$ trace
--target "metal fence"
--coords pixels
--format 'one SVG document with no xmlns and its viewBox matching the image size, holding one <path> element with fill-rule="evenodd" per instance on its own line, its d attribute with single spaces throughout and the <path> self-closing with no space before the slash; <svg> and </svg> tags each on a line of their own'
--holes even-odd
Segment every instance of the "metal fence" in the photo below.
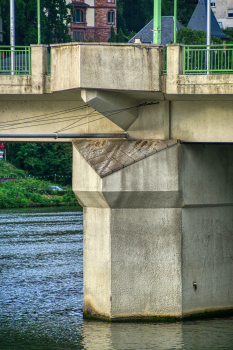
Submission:
<svg viewBox="0 0 233 350">
<path fill-rule="evenodd" d="M 31 73 L 31 50 L 29 46 L 0 46 L 0 74 L 3 75 L 7 75 L 11 74 L 18 75 L 30 75 Z"/>
<path fill-rule="evenodd" d="M 233 45 L 226 45 L 211 45 L 210 46 L 204 45 L 195 45 L 183 46 L 183 75 L 190 75 L 221 74 L 233 74 Z"/>
</svg>

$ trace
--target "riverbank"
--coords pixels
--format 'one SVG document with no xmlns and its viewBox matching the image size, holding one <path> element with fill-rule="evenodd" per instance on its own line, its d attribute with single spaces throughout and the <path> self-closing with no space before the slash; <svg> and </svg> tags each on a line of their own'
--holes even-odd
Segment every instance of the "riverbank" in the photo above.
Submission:
<svg viewBox="0 0 233 350">
<path fill-rule="evenodd" d="M 0 209 L 11 208 L 40 207 L 63 206 L 78 206 L 81 211 L 82 209 L 72 191 L 71 187 L 67 186 L 62 187 L 63 191 L 57 191 L 53 184 L 47 181 L 40 180 L 33 178 L 16 179 L 12 181 L 2 182 L 0 184 Z"/>
</svg>

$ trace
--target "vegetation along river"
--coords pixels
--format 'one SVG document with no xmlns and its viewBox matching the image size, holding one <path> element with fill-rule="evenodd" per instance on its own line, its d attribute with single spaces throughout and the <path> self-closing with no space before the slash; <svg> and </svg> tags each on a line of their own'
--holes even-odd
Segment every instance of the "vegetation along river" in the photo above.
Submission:
<svg viewBox="0 0 233 350">
<path fill-rule="evenodd" d="M 48 350 L 73 349 L 89 349 L 94 350 L 163 349 L 167 350 L 178 349 L 188 350 L 195 349 L 233 349 L 233 318 L 229 318 L 201 320 L 173 323 L 111 323 L 84 321 L 82 315 L 83 269 L 83 238 L 82 213 L 78 211 L 77 207 L 15 209 L 0 211 L 0 329 L 0 349 L 21 350 L 44 349 Z"/>
</svg>

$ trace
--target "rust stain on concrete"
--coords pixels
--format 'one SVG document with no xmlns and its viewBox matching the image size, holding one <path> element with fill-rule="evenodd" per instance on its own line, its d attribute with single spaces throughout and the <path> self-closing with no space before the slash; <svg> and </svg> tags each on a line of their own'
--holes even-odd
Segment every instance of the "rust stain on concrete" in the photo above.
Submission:
<svg viewBox="0 0 233 350">
<path fill-rule="evenodd" d="M 96 172 L 101 178 L 110 174 L 145 158 L 155 153 L 172 146 L 177 144 L 177 140 L 139 140 L 135 141 L 125 140 L 100 140 L 77 140 L 73 142 L 74 145 L 83 157 Z"/>
</svg>

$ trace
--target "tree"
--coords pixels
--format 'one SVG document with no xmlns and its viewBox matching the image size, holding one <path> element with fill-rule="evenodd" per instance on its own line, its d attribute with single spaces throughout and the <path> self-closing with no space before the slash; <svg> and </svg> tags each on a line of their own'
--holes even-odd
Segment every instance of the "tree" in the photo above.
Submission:
<svg viewBox="0 0 233 350">
<path fill-rule="evenodd" d="M 186 45 L 206 45 L 206 33 L 205 31 L 197 30 L 193 30 L 189 28 L 185 27 L 183 27 L 179 29 L 177 33 L 177 43 L 183 44 Z M 222 40 L 221 39 L 216 37 L 212 37 L 211 39 L 211 43 L 214 44 L 220 45 L 222 44 Z"/>
<path fill-rule="evenodd" d="M 126 42 L 124 33 L 123 32 L 121 28 L 120 27 L 117 37 L 117 41 L 120 43 L 125 43 Z"/>
<path fill-rule="evenodd" d="M 46 176 L 58 174 L 57 181 L 63 184 L 67 184 L 71 183 L 72 165 L 72 144 L 50 143 L 11 143 L 7 145 L 7 155 L 8 161 L 14 165 L 18 168 L 23 170 L 27 173 L 34 176 Z M 54 176 L 48 179 L 53 180 Z"/>
<path fill-rule="evenodd" d="M 116 42 L 116 37 L 117 39 L 114 28 L 113 27 L 112 25 L 110 33 L 110 37 L 108 41 L 109 42 L 113 43 Z"/>
<path fill-rule="evenodd" d="M 183 44 L 186 45 L 205 45 L 206 43 L 206 33 L 205 31 L 197 30 L 193 30 L 189 28 L 185 27 L 181 27 L 177 32 L 177 43 Z"/>
<path fill-rule="evenodd" d="M 187 26 L 188 23 L 198 3 L 198 0 L 181 0 L 177 1 L 177 13 L 178 19 L 181 23 L 182 25 Z M 173 16 L 174 14 L 174 0 L 162 0 L 162 16 Z"/>
<path fill-rule="evenodd" d="M 68 25 L 71 21 L 71 14 L 69 14 L 69 8 L 71 9 L 71 5 L 67 6 L 65 0 L 41 0 L 41 40 L 42 44 L 50 44 L 56 41 L 59 42 L 67 42 L 71 41 L 71 37 L 68 34 Z M 37 43 L 38 34 L 37 33 L 37 0 L 15 0 L 15 23 L 16 45 L 28 45 Z M 3 21 L 4 41 L 5 44 L 10 44 L 10 11 L 9 0 L 1 0 L 0 3 Z"/>
<path fill-rule="evenodd" d="M 228 29 L 222 30 L 224 34 L 225 34 L 229 37 L 229 41 L 228 39 L 227 44 L 233 44 L 233 30 L 230 28 L 226 28 Z"/>
<path fill-rule="evenodd" d="M 118 0 L 117 3 L 118 29 L 122 28 L 124 35 L 128 36 L 130 31 L 137 32 L 143 28 L 149 21 L 153 19 L 153 10 L 154 0 Z M 198 2 L 198 0 L 178 0 L 178 19 L 183 25 L 187 25 Z M 161 5 L 162 9 L 162 16 L 174 16 L 174 0 L 163 0 Z"/>
</svg>

